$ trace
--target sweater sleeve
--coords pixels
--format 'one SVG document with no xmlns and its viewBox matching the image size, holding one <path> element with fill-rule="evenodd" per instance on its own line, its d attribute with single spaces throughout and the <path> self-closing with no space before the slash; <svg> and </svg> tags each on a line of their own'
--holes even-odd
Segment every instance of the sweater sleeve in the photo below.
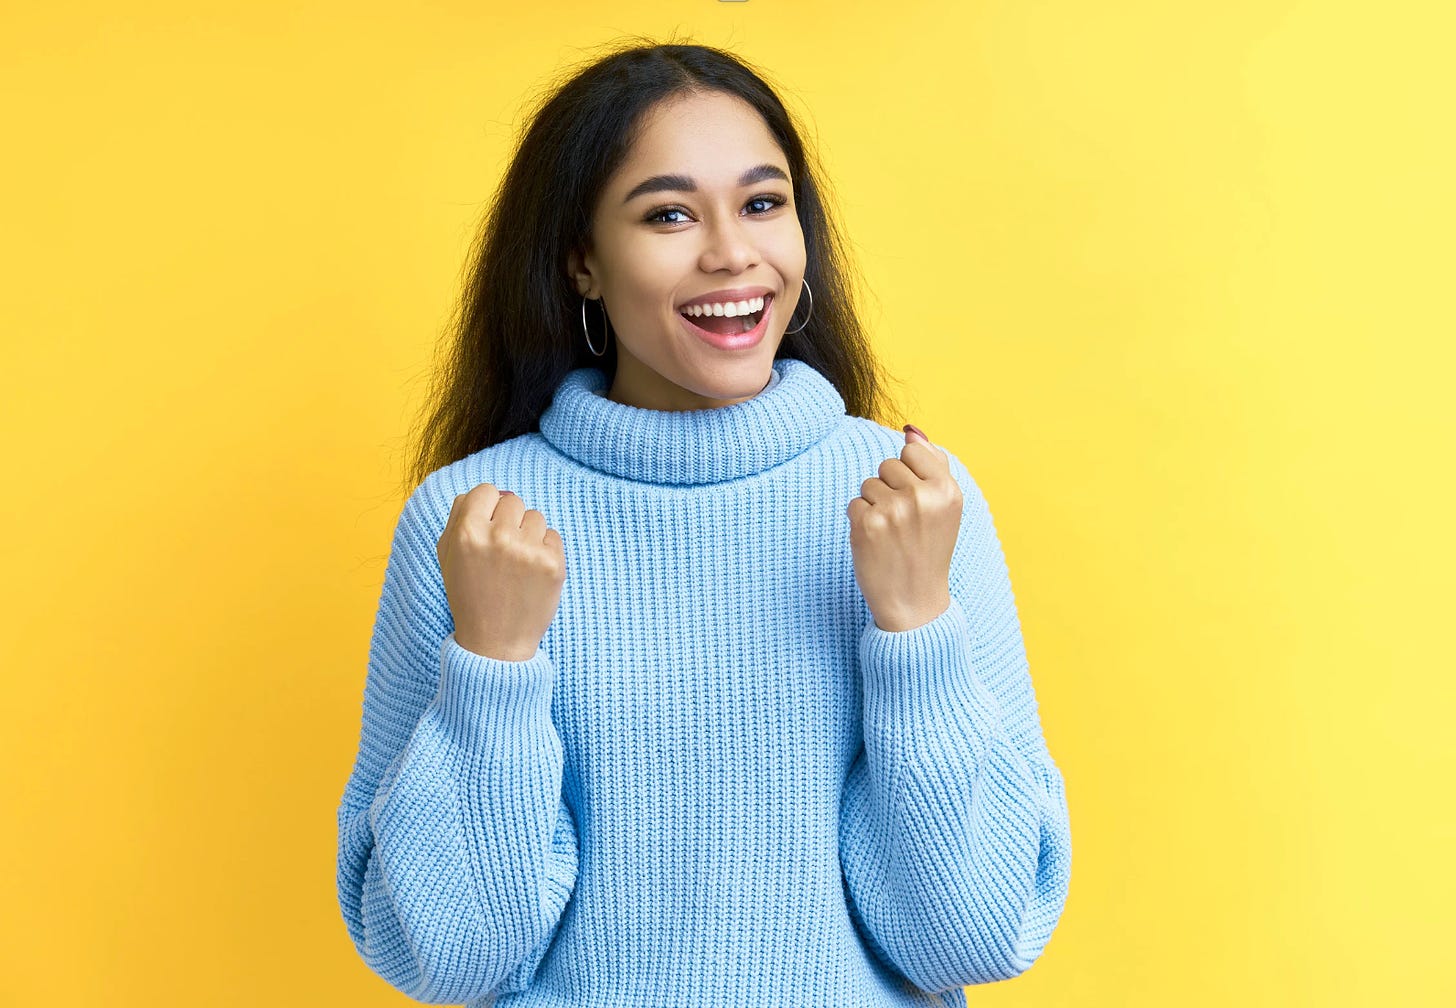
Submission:
<svg viewBox="0 0 1456 1008">
<path fill-rule="evenodd" d="M 359 751 L 338 808 L 337 891 L 342 915 L 357 951 L 372 970 L 398 990 L 425 1004 L 459 1004 L 486 995 L 525 989 L 545 955 L 576 882 L 578 849 L 574 818 L 561 797 L 563 748 L 549 715 L 555 669 L 543 650 L 523 661 L 499 660 L 471 653 L 456 642 L 435 548 L 444 520 L 426 482 L 409 498 L 397 523 L 369 651 Z"/>
<path fill-rule="evenodd" d="M 934 993 L 1018 976 L 1040 956 L 1060 917 L 1069 889 L 1071 858 L 1069 815 L 1062 778 L 1045 745 L 1005 559 L 984 497 L 962 463 L 951 455 L 951 469 L 962 489 L 965 507 L 950 576 L 951 605 L 931 622 L 900 632 L 884 631 L 871 619 L 859 639 L 858 653 L 864 693 L 863 746 L 852 763 L 844 785 L 840 821 L 841 865 L 853 920 L 872 951 L 919 988 Z"/>
</svg>

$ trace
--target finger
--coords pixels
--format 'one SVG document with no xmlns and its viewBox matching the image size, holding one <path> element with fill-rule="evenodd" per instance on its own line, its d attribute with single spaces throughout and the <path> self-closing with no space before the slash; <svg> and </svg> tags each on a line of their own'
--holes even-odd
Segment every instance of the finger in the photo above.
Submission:
<svg viewBox="0 0 1456 1008">
<path fill-rule="evenodd" d="M 948 473 L 948 458 L 943 449 L 927 441 L 916 440 L 904 446 L 899 459 L 920 479 L 931 479 Z"/>
<path fill-rule="evenodd" d="M 522 516 L 520 526 L 528 542 L 544 541 L 545 537 L 546 523 L 544 514 L 536 509 L 527 509 Z"/>
<path fill-rule="evenodd" d="M 921 478 L 900 458 L 891 458 L 883 461 L 878 469 L 879 477 L 885 484 L 895 489 L 908 489 Z"/>
<path fill-rule="evenodd" d="M 895 495 L 896 491 L 879 478 L 870 478 L 862 483 L 860 496 L 871 505 L 886 503 Z"/>
<path fill-rule="evenodd" d="M 502 505 L 510 501 L 520 501 L 519 497 L 502 490 L 490 482 L 482 482 L 471 489 L 468 495 L 474 498 L 474 511 L 479 515 L 483 515 L 486 521 L 493 521 L 498 518 L 505 519 L 509 512 L 502 510 Z M 517 514 L 515 524 L 519 524 L 519 514 Z M 524 504 L 520 507 L 524 511 Z"/>
<path fill-rule="evenodd" d="M 462 497 L 474 502 L 487 514 L 491 513 L 502 493 L 495 485 L 488 482 L 483 482 L 476 485 L 465 494 L 457 498 L 458 502 Z"/>
<path fill-rule="evenodd" d="M 520 528 L 526 508 L 522 498 L 514 493 L 498 495 L 491 516 L 492 521 L 510 528 Z"/>
</svg>

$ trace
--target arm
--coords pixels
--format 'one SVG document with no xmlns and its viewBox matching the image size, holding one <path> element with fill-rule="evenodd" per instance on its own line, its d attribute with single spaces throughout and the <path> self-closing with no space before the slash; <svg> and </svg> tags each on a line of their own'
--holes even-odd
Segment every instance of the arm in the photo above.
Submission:
<svg viewBox="0 0 1456 1008">
<path fill-rule="evenodd" d="M 435 501 L 429 480 L 408 499 L 397 524 L 369 652 L 359 752 L 338 809 L 337 889 L 340 908 L 354 946 L 371 969 L 398 990 L 424 1003 L 459 1004 L 487 993 L 522 989 L 529 983 L 551 940 L 577 879 L 577 838 L 572 814 L 561 799 L 562 745 L 549 716 L 555 668 L 541 650 L 526 661 L 503 661 L 475 654 L 457 645 L 434 546 L 444 523 L 445 504 Z"/>
<path fill-rule="evenodd" d="M 985 499 L 963 464 L 950 454 L 950 465 L 964 496 L 962 524 L 952 560 L 949 609 L 928 623 L 900 632 L 884 631 L 870 619 L 858 648 L 864 693 L 864 746 L 850 767 L 844 786 L 840 824 L 841 866 L 855 922 L 876 954 L 925 991 L 934 992 L 1014 977 L 1038 959 L 1060 917 L 1068 893 L 1071 858 L 1069 815 L 1061 776 L 1045 746 L 1005 559 Z"/>
</svg>

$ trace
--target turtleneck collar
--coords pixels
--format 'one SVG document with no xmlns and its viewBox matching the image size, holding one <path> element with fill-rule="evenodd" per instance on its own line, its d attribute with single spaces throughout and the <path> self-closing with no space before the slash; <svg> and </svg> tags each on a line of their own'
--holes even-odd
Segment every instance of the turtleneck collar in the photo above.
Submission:
<svg viewBox="0 0 1456 1008">
<path fill-rule="evenodd" d="M 600 394 L 609 385 L 606 373 L 594 367 L 582 367 L 565 374 L 539 424 L 542 436 L 557 449 L 584 465 L 624 479 L 666 485 L 706 484 L 741 478 L 767 469 L 797 456 L 824 438 L 845 414 L 845 403 L 834 385 L 810 364 L 788 357 L 772 363 L 778 378 L 752 398 L 724 407 L 685 411 L 658 411 L 617 403 Z"/>
</svg>

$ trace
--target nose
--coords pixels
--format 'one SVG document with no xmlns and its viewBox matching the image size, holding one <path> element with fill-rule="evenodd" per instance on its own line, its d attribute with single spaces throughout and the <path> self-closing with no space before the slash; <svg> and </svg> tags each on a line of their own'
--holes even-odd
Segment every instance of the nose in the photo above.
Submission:
<svg viewBox="0 0 1456 1008">
<path fill-rule="evenodd" d="M 709 272 L 725 269 L 737 273 L 756 265 L 760 258 L 746 223 L 736 217 L 715 223 L 707 229 L 706 244 L 701 257 L 701 267 Z"/>
</svg>

